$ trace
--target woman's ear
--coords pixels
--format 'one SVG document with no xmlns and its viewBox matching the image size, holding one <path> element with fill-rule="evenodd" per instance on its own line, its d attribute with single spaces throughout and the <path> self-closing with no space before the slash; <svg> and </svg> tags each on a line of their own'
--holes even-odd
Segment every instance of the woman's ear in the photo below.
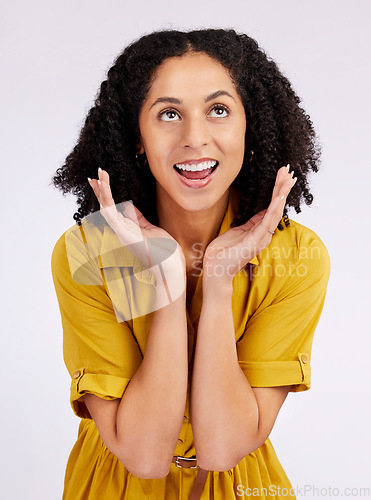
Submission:
<svg viewBox="0 0 371 500">
<path fill-rule="evenodd" d="M 145 152 L 144 147 L 142 143 L 141 138 L 139 138 L 137 145 L 137 154 L 141 155 L 142 154 Z"/>
</svg>

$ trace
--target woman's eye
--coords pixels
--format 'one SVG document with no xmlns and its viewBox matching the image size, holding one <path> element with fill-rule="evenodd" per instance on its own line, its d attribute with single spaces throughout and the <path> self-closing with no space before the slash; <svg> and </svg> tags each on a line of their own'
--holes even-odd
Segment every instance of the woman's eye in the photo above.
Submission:
<svg viewBox="0 0 371 500">
<path fill-rule="evenodd" d="M 212 108 L 210 112 L 210 116 L 215 117 L 225 117 L 229 115 L 229 109 L 224 106 L 217 105 Z"/>
<path fill-rule="evenodd" d="M 159 118 L 164 121 L 176 121 L 178 118 L 179 120 L 179 114 L 174 110 L 164 110 L 159 114 Z"/>
</svg>

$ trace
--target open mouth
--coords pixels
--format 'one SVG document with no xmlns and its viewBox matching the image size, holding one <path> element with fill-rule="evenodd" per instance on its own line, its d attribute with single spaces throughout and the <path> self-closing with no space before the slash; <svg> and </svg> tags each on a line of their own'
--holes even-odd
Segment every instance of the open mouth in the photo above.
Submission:
<svg viewBox="0 0 371 500">
<path fill-rule="evenodd" d="M 208 161 L 196 166 L 197 165 L 188 165 L 186 164 L 181 166 L 177 165 L 174 165 L 174 169 L 182 176 L 190 180 L 201 180 L 206 178 L 210 175 L 215 171 L 219 164 L 217 161 Z"/>
</svg>

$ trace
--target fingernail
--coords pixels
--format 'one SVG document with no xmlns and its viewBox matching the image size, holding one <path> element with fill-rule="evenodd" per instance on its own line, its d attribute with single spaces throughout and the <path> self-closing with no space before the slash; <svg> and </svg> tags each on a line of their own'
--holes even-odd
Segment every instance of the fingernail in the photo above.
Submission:
<svg viewBox="0 0 371 500">
<path fill-rule="evenodd" d="M 99 171 L 101 174 L 102 170 L 100 166 L 98 169 L 98 173 Z"/>
<path fill-rule="evenodd" d="M 97 181 L 100 186 L 101 182 L 101 181 L 99 180 Z"/>
<path fill-rule="evenodd" d="M 288 163 L 286 167 L 288 172 L 289 172 L 290 167 L 290 163 Z"/>
<path fill-rule="evenodd" d="M 297 180 L 297 177 L 293 177 L 293 179 L 296 183 Z"/>
<path fill-rule="evenodd" d="M 294 174 L 294 171 L 292 171 L 291 174 L 292 178 Z"/>
<path fill-rule="evenodd" d="M 283 194 L 280 198 L 280 200 L 283 200 L 285 197 Z"/>
<path fill-rule="evenodd" d="M 91 182 L 93 180 L 89 177 L 87 177 L 88 181 Z"/>
</svg>

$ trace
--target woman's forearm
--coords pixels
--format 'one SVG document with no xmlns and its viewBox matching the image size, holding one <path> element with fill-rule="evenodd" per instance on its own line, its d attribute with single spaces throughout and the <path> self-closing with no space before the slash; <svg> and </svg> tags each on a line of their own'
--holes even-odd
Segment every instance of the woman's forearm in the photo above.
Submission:
<svg viewBox="0 0 371 500">
<path fill-rule="evenodd" d="M 183 420 L 186 401 L 188 376 L 187 331 L 185 292 L 180 297 L 165 307 L 155 311 L 150 329 L 144 357 L 142 363 L 130 382 L 118 407 L 116 423 L 116 443 L 118 448 L 117 457 L 131 470 L 143 470 L 148 477 L 156 475 L 164 476 L 168 472 Z"/>
<path fill-rule="evenodd" d="M 252 389 L 238 362 L 232 310 L 232 281 L 207 281 L 204 277 L 203 286 L 203 303 L 198 328 L 191 391 L 191 417 L 197 457 L 200 467 L 212 470 L 228 470 L 233 467 L 245 456 L 256 448 L 258 421 L 258 406 Z"/>
</svg>

